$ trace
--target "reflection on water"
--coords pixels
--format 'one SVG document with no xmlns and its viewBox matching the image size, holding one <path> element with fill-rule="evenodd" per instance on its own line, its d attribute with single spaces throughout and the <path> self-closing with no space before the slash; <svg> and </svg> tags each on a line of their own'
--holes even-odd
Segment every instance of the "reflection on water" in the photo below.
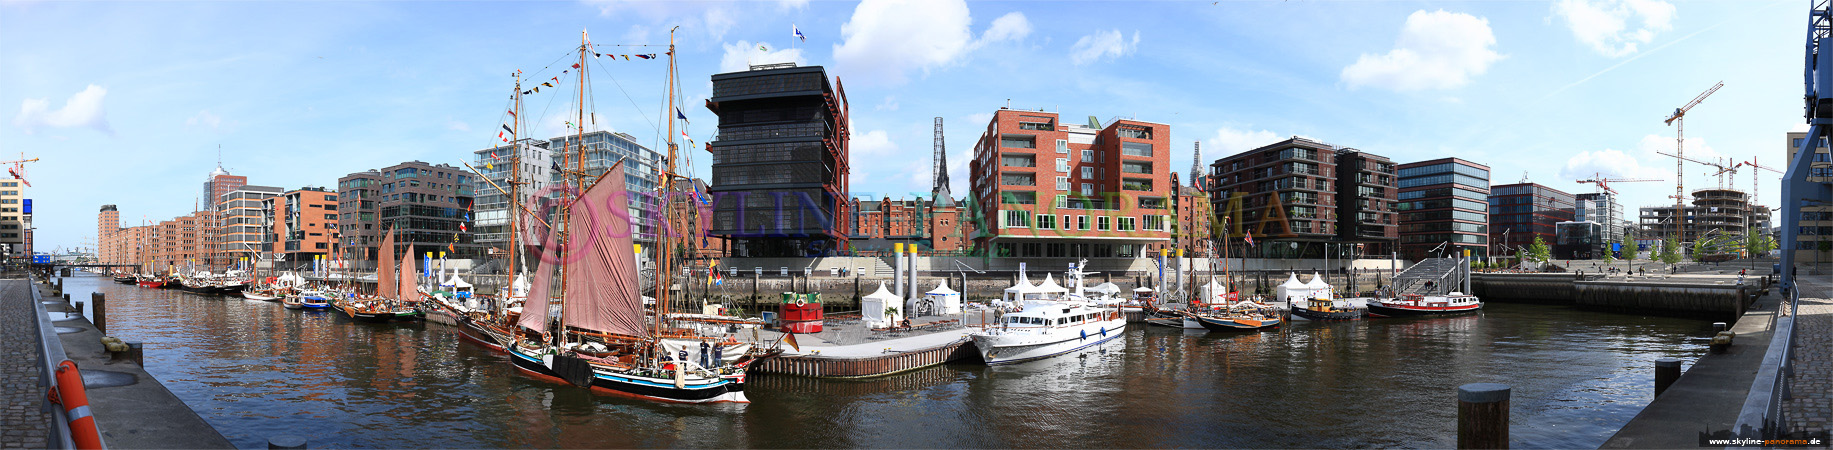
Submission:
<svg viewBox="0 0 1833 450">
<path fill-rule="evenodd" d="M 75 277 L 65 283 L 76 299 L 97 288 L 108 295 L 114 334 L 147 343 L 147 369 L 239 446 L 258 449 L 273 434 L 304 435 L 315 448 L 366 447 L 1446 447 L 1455 446 L 1455 386 L 1476 381 L 1513 385 L 1512 432 L 1515 448 L 1595 448 L 1650 400 L 1654 358 L 1695 358 L 1705 350 L 1685 338 L 1707 334 L 1709 324 L 1688 320 L 1579 312 L 1554 306 L 1490 304 L 1480 316 L 1317 323 L 1297 321 L 1273 333 L 1225 333 L 1134 327 L 1125 336 L 1078 354 L 1009 366 L 954 364 L 871 380 L 821 380 L 765 375 L 751 377 L 748 405 L 670 405 L 598 395 L 517 375 L 504 358 L 459 339 L 454 329 L 440 324 L 358 324 L 329 313 L 285 310 L 280 304 L 116 285 L 105 278 Z"/>
</svg>

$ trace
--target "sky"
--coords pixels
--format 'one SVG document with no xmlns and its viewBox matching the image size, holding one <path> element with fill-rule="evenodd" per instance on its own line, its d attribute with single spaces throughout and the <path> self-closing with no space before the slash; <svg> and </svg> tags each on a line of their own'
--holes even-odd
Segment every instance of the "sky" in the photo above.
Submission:
<svg viewBox="0 0 1833 450">
<path fill-rule="evenodd" d="M 526 96 L 522 118 L 534 138 L 570 134 L 567 115 L 577 111 L 569 56 L 587 32 L 598 54 L 662 54 L 674 29 L 687 134 L 698 143 L 713 139 L 717 118 L 703 107 L 712 75 L 776 61 L 822 66 L 844 86 L 852 113 L 851 185 L 856 196 L 911 198 L 930 191 L 934 118 L 943 117 L 953 193 L 969 193 L 966 167 L 975 140 L 999 107 L 1059 111 L 1066 121 L 1128 117 L 1170 126 L 1172 171 L 1187 172 L 1197 142 L 1206 163 L 1295 135 L 1366 151 L 1403 163 L 1452 156 L 1488 164 L 1495 185 L 1527 180 L 1577 194 L 1596 190 L 1574 181 L 1596 176 L 1666 180 L 1615 184 L 1630 208 L 1672 204 L 1674 166 L 1675 128 L 1662 120 L 1720 81 L 1725 86 L 1687 113 L 1685 155 L 1697 160 L 1728 158 L 1783 169 L 1786 133 L 1802 124 L 1802 72 L 1807 0 L 1310 1 L 964 2 L 960 0 L 771 1 L 309 2 L 108 2 L 0 0 L 0 107 L 19 106 L 8 122 L 0 115 L 0 155 L 41 159 L 26 165 L 40 250 L 93 246 L 98 207 L 114 203 L 129 226 L 192 212 L 206 176 L 217 164 L 259 186 L 334 186 L 340 176 L 412 160 L 456 165 L 497 142 L 518 70 L 531 84 L 559 77 L 561 87 Z M 622 131 L 655 148 L 664 136 L 665 62 L 591 57 L 588 129 Z M 1717 186 L 1716 168 L 1686 163 L 1686 190 Z M 696 148 L 682 153 L 694 176 L 709 177 L 710 154 Z M 1776 205 L 1778 173 L 1763 171 L 1760 203 Z M 1748 191 L 1752 172 L 1747 166 L 1726 183 Z"/>
</svg>

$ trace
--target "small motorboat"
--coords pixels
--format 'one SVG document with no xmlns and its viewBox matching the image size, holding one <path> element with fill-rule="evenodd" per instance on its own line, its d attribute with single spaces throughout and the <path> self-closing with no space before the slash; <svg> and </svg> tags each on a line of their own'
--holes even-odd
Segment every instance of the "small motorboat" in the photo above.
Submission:
<svg viewBox="0 0 1833 450">
<path fill-rule="evenodd" d="M 1478 297 L 1457 292 L 1450 292 L 1443 295 L 1428 295 L 1408 294 L 1395 298 L 1377 298 L 1368 300 L 1368 314 L 1372 316 L 1387 317 L 1461 314 L 1479 311 L 1482 305 Z"/>
<path fill-rule="evenodd" d="M 283 297 L 264 294 L 257 291 L 249 290 L 244 290 L 239 293 L 247 300 L 264 301 L 278 301 Z"/>
<path fill-rule="evenodd" d="M 1320 295 L 1307 299 L 1303 307 L 1295 307 L 1290 310 L 1292 314 L 1309 320 L 1320 321 L 1338 321 L 1363 319 L 1365 310 L 1355 308 L 1346 300 L 1334 300 L 1328 297 Z"/>
</svg>

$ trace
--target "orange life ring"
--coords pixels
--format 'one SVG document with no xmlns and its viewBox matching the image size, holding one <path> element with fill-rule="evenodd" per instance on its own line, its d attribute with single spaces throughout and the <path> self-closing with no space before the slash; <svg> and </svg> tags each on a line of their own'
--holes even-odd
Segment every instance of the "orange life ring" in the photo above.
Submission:
<svg viewBox="0 0 1833 450">
<path fill-rule="evenodd" d="M 102 443 L 95 420 L 92 416 L 81 376 L 74 362 L 65 359 L 57 367 L 55 377 L 58 385 L 51 391 L 52 400 L 66 408 L 72 439 L 78 449 L 102 449 Z"/>
</svg>

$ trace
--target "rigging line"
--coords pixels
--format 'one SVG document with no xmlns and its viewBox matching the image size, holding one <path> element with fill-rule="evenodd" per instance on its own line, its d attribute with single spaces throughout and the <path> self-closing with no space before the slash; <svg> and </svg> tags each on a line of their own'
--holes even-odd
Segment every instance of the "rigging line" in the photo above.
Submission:
<svg viewBox="0 0 1833 450">
<path fill-rule="evenodd" d="M 630 102 L 633 107 L 639 112 L 641 112 L 641 107 L 637 105 L 634 99 L 621 85 L 615 76 L 609 75 L 613 73 L 595 58 L 590 63 L 599 66 L 602 71 L 606 73 L 611 80 L 625 96 Z M 646 121 L 659 133 L 660 127 L 656 122 L 650 120 L 649 117 L 638 114 L 639 116 L 643 116 Z"/>
<path fill-rule="evenodd" d="M 539 117 L 544 120 L 548 116 L 549 110 L 550 112 L 552 106 L 559 96 L 557 95 L 548 95 L 549 101 L 546 106 L 544 106 L 543 110 Z M 554 150 L 550 148 L 549 151 L 551 152 Z M 539 124 L 539 121 L 536 122 Z"/>
</svg>

